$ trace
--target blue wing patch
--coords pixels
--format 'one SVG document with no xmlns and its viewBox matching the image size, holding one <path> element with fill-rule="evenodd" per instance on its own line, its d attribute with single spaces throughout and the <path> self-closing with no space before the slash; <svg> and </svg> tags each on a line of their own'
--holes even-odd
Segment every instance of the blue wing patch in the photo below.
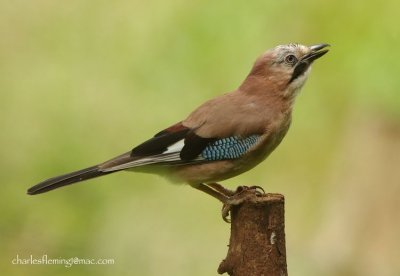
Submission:
<svg viewBox="0 0 400 276">
<path fill-rule="evenodd" d="M 222 160 L 229 159 L 235 159 L 239 158 L 243 155 L 253 146 L 259 141 L 260 135 L 252 135 L 245 138 L 241 138 L 236 136 L 220 139 L 215 141 L 209 145 L 202 151 L 201 155 L 205 160 L 212 161 Z"/>
</svg>

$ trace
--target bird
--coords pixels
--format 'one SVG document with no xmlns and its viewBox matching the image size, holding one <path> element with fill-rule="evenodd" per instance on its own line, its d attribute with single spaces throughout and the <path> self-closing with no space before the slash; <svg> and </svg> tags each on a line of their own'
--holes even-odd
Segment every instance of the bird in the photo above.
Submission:
<svg viewBox="0 0 400 276">
<path fill-rule="evenodd" d="M 265 52 L 258 57 L 248 75 L 237 89 L 207 101 L 194 110 L 187 118 L 157 133 L 151 138 L 123 154 L 94 166 L 47 179 L 26 190 L 29 195 L 41 194 L 64 186 L 124 170 L 159 174 L 173 181 L 186 183 L 194 188 L 210 195 L 223 203 L 222 216 L 226 221 L 231 207 L 244 202 L 239 196 L 243 188 L 232 191 L 222 186 L 219 182 L 236 176 L 252 169 L 268 157 L 281 142 L 287 133 L 291 123 L 293 107 L 296 97 L 307 80 L 313 62 L 327 53 L 330 45 L 325 43 L 308 46 L 295 43 L 277 46 Z M 248 189 L 263 189 L 258 186 L 252 186 Z"/>
</svg>

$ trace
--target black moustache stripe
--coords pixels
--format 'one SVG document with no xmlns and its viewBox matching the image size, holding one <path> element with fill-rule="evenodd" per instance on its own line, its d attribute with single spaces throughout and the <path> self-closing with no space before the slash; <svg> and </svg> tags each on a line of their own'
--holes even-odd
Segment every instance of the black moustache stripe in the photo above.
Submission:
<svg viewBox="0 0 400 276">
<path fill-rule="evenodd" d="M 289 84 L 305 72 L 308 68 L 310 64 L 308 62 L 300 61 L 296 66 L 294 69 L 291 79 L 290 79 L 288 84 Z"/>
</svg>

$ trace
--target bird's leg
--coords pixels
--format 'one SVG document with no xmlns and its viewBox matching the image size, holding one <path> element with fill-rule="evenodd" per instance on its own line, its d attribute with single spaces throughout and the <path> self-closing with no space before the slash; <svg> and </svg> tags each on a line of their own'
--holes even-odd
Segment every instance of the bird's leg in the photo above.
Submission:
<svg viewBox="0 0 400 276">
<path fill-rule="evenodd" d="M 218 184 L 221 187 L 219 188 L 213 187 L 213 186 L 201 183 L 197 183 L 199 184 L 191 184 L 192 187 L 208 194 L 217 199 L 223 203 L 224 203 L 229 199 L 229 195 L 225 193 L 224 192 L 222 189 L 227 190 L 220 185 Z"/>
<path fill-rule="evenodd" d="M 240 186 L 234 191 L 225 188 L 221 185 L 217 183 L 213 183 L 205 184 L 201 183 L 199 184 L 191 185 L 191 186 L 208 194 L 212 196 L 222 202 L 223 206 L 221 211 L 223 220 L 229 223 L 230 221 L 228 218 L 230 210 L 231 210 L 232 206 L 241 204 L 244 201 L 249 197 L 249 194 L 244 192 L 246 191 L 253 190 L 256 195 L 259 196 L 265 193 L 262 187 L 258 186 Z"/>
<path fill-rule="evenodd" d="M 234 195 L 236 192 L 237 191 L 230 190 L 222 186 L 221 184 L 217 183 L 208 183 L 207 186 L 209 186 L 223 194 L 229 197 Z"/>
<path fill-rule="evenodd" d="M 221 185 L 217 183 L 213 183 L 209 184 L 197 183 L 199 184 L 193 184 L 191 185 L 192 187 L 197 189 L 208 194 L 217 199 L 223 203 L 222 213 L 222 217 L 224 221 L 229 223 L 230 222 L 228 218 L 227 218 L 232 205 L 233 204 L 229 202 L 232 197 L 236 193 L 225 188 Z"/>
</svg>

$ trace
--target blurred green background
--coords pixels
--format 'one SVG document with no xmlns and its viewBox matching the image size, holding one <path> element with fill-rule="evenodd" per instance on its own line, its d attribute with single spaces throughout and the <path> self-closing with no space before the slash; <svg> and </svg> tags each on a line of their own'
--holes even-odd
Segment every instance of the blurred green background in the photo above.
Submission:
<svg viewBox="0 0 400 276">
<path fill-rule="evenodd" d="M 294 42 L 305 44 L 331 43 L 331 51 L 314 65 L 313 71 L 296 104 L 292 127 L 280 147 L 262 164 L 250 172 L 223 183 L 231 188 L 240 185 L 262 185 L 267 191 L 283 193 L 286 197 L 286 233 L 288 270 L 291 275 L 400 275 L 400 34 L 399 1 L 260 1 L 160 1 L 90 1 L 0 0 L 0 110 L 1 134 L 0 266 L 1 275 L 215 275 L 219 263 L 226 255 L 230 226 L 221 220 L 219 202 L 186 186 L 174 185 L 157 176 L 128 173 L 117 174 L 31 198 L 25 194 L 27 188 L 45 178 L 91 165 L 126 151 L 166 127 L 180 120 L 205 100 L 236 88 L 248 73 L 256 57 L 267 49 L 279 44 Z M 67 268 L 61 265 L 11 265 L 18 253 L 20 258 L 38 257 L 47 254 L 49 258 L 114 258 L 115 265 L 77 265 Z"/>
</svg>

